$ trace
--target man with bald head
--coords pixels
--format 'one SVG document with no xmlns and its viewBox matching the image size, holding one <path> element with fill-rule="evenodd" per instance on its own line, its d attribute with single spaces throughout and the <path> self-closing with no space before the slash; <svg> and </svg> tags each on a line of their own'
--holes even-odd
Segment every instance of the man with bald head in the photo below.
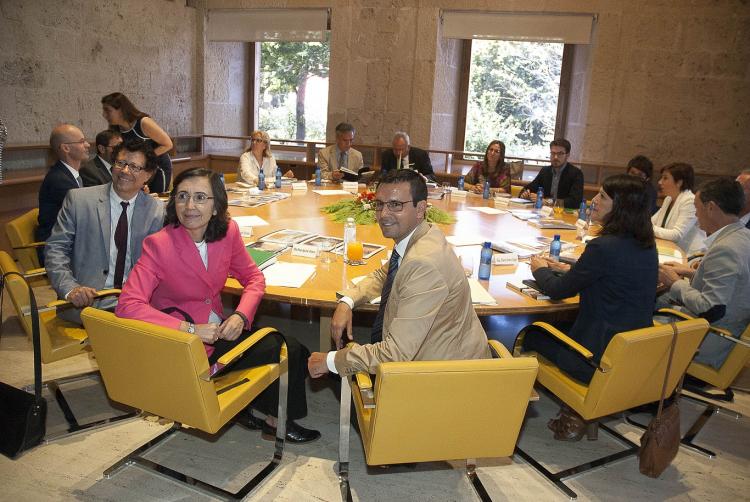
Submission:
<svg viewBox="0 0 750 502">
<path fill-rule="evenodd" d="M 54 128 L 50 136 L 50 146 L 59 160 L 51 166 L 41 185 L 39 193 L 39 207 L 38 226 L 35 237 L 37 241 L 46 241 L 50 235 L 65 197 L 69 190 L 82 187 L 83 183 L 79 173 L 82 163 L 88 160 L 90 144 L 86 140 L 81 130 L 70 124 L 62 124 Z M 40 263 L 44 261 L 42 249 L 39 247 Z"/>
<path fill-rule="evenodd" d="M 750 229 L 750 169 L 744 169 L 735 180 L 742 186 L 744 192 L 745 202 L 743 207 L 739 215 L 740 219 L 740 222 L 744 224 L 746 228 Z"/>
</svg>

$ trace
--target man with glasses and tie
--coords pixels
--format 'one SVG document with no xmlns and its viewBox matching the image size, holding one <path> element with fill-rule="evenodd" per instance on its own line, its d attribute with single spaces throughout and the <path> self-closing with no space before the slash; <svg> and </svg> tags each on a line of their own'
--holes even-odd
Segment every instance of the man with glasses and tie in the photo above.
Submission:
<svg viewBox="0 0 750 502">
<path fill-rule="evenodd" d="M 86 306 L 111 309 L 117 301 L 111 297 L 96 301 L 95 292 L 102 289 L 121 288 L 134 264 L 140 256 L 142 243 L 145 237 L 161 229 L 164 218 L 164 206 L 160 201 L 144 193 L 142 189 L 157 168 L 156 157 L 150 144 L 142 141 L 118 144 L 113 151 L 112 182 L 69 192 L 65 198 L 45 250 L 47 274 L 59 298 L 69 300 L 76 308 L 62 309 L 58 314 L 61 318 L 80 324 L 80 309 Z"/>
<path fill-rule="evenodd" d="M 427 189 L 423 176 L 413 170 L 395 170 L 386 174 L 379 183 L 374 204 L 378 223 L 384 236 L 393 239 L 395 244 L 389 262 L 352 288 L 338 293 L 340 300 L 331 320 L 331 334 L 339 350 L 327 353 L 313 352 L 308 361 L 308 371 L 316 379 L 329 371 L 347 376 L 359 371 L 374 373 L 381 362 L 394 361 L 491 358 L 486 335 L 473 308 L 469 286 L 463 269 L 440 229 L 425 221 Z M 352 337 L 352 309 L 381 296 L 380 307 L 371 333 L 370 344 L 342 348 Z"/>
<path fill-rule="evenodd" d="M 578 209 L 583 198 L 584 178 L 581 169 L 567 162 L 572 147 L 568 140 L 560 138 L 553 140 L 550 144 L 550 165 L 543 167 L 533 181 L 524 187 L 520 196 L 536 202 L 538 188 L 542 187 L 544 191 L 544 197 L 555 200 L 564 199 L 564 208 Z"/>
<path fill-rule="evenodd" d="M 81 130 L 71 124 L 62 124 L 54 128 L 50 136 L 50 146 L 59 160 L 51 166 L 40 187 L 38 198 L 39 207 L 38 224 L 35 236 L 36 240 L 42 242 L 47 240 L 55 223 L 64 199 L 69 190 L 84 186 L 79 173 L 82 162 L 88 161 L 90 144 L 86 140 Z M 38 248 L 40 263 L 44 264 L 43 248 Z"/>
<path fill-rule="evenodd" d="M 363 165 L 363 158 L 361 153 L 351 147 L 356 132 L 354 127 L 351 124 L 342 122 L 336 126 L 336 140 L 335 144 L 322 149 L 318 153 L 318 163 L 320 167 L 322 179 L 327 180 L 338 181 L 344 178 L 354 181 L 358 178 L 358 174 Z"/>
</svg>

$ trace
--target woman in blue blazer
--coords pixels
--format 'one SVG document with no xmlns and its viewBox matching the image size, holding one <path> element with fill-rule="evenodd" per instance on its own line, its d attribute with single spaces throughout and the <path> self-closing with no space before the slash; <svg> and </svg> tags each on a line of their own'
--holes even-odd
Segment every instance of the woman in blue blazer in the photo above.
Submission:
<svg viewBox="0 0 750 502">
<path fill-rule="evenodd" d="M 615 175 L 606 179 L 592 203 L 592 220 L 602 225 L 598 237 L 589 242 L 579 260 L 571 266 L 540 257 L 532 257 L 531 270 L 542 291 L 554 300 L 580 295 L 580 306 L 576 320 L 567 331 L 568 336 L 591 351 L 597 365 L 609 342 L 616 333 L 651 326 L 658 274 L 658 261 L 654 234 L 647 202 L 647 192 L 643 180 L 627 175 Z M 526 333 L 523 343 L 524 350 L 535 351 L 558 366 L 563 371 L 579 381 L 589 383 L 595 371 L 579 355 L 560 342 L 538 330 L 531 330 Z M 562 440 L 579 440 L 585 429 L 584 421 L 570 409 L 564 407 L 559 418 L 551 421 L 548 425 L 555 433 L 555 438 Z"/>
</svg>

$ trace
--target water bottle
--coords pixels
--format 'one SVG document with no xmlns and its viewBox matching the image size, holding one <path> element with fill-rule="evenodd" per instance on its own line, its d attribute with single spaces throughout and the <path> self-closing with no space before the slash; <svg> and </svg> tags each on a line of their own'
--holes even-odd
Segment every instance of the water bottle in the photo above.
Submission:
<svg viewBox="0 0 750 502">
<path fill-rule="evenodd" d="M 343 237 L 344 241 L 344 260 L 347 261 L 348 251 L 348 246 L 349 242 L 356 241 L 356 225 L 353 217 L 349 217 L 346 221 L 344 227 L 344 233 Z"/>
<path fill-rule="evenodd" d="M 485 181 L 483 191 L 483 199 L 489 199 L 490 197 L 490 186 L 489 181 Z"/>
<path fill-rule="evenodd" d="M 275 181 L 275 188 L 281 188 L 282 184 L 282 176 L 281 169 L 277 167 Z"/>
<path fill-rule="evenodd" d="M 550 258 L 554 261 L 559 261 L 560 254 L 561 250 L 561 243 L 559 234 L 555 234 L 553 240 L 550 245 Z"/>
<path fill-rule="evenodd" d="M 459 177 L 457 186 L 458 190 L 464 191 L 464 177 L 463 175 Z"/>
<path fill-rule="evenodd" d="M 584 221 L 586 221 L 587 217 L 587 205 L 585 200 L 583 200 L 580 205 L 578 213 L 578 219 Z"/>
<path fill-rule="evenodd" d="M 491 273 L 492 253 L 491 242 L 484 242 L 480 255 L 480 261 L 478 273 L 478 278 L 481 280 L 489 280 Z"/>
<path fill-rule="evenodd" d="M 536 210 L 540 210 L 543 206 L 544 191 L 542 187 L 539 187 L 537 191 L 537 198 L 534 206 Z"/>
<path fill-rule="evenodd" d="M 258 184 L 258 189 L 262 191 L 266 189 L 265 176 L 264 171 L 261 169 L 259 173 Z"/>
<path fill-rule="evenodd" d="M 319 165 L 316 165 L 315 174 L 315 186 L 320 186 L 321 184 L 321 170 Z"/>
</svg>

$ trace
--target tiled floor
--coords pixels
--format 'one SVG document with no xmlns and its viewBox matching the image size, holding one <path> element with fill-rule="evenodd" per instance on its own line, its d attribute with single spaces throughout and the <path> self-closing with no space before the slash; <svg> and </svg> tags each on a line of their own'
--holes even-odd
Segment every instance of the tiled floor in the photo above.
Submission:
<svg viewBox="0 0 750 502">
<path fill-rule="evenodd" d="M 0 500 L 75 500 L 92 501 L 209 500 L 203 495 L 131 465 L 123 468 L 105 480 L 101 472 L 132 450 L 170 427 L 154 417 L 141 418 L 94 432 L 81 434 L 34 448 L 13 461 L 0 456 Z M 750 419 L 715 414 L 696 441 L 717 451 L 718 456 L 712 460 L 682 449 L 671 467 L 657 480 L 639 475 L 636 457 L 632 457 L 574 479 L 568 483 L 581 500 L 746 500 L 750 491 Z M 309 416 L 301 422 L 324 433 L 322 440 L 303 446 L 287 445 L 281 467 L 246 500 L 317 501 L 339 501 L 340 497 L 335 471 L 338 443 L 338 402 L 329 381 L 313 381 L 309 389 Z M 234 424 L 212 439 L 200 434 L 179 432 L 148 454 L 195 477 L 234 489 L 259 470 L 271 456 L 272 443 L 261 440 L 259 433 Z M 420 464 L 413 468 L 367 469 L 358 435 L 352 432 L 350 478 L 355 500 L 431 500 L 478 500 L 461 470 L 461 461 Z M 540 401 L 531 404 L 519 443 L 522 448 L 552 468 L 567 467 L 617 449 L 618 444 L 602 432 L 597 442 L 560 443 L 553 440 L 544 423 L 557 412 L 557 405 L 542 392 Z M 520 458 L 480 460 L 480 474 L 493 500 L 564 500 L 563 495 Z M 13 316 L 5 320 L 0 338 L 0 380 L 18 386 L 32 381 L 30 345 Z M 79 373 L 96 367 L 92 359 L 84 355 L 44 367 L 44 379 Z M 317 342 L 317 324 L 299 320 L 273 319 L 284 332 L 293 334 L 313 348 Z M 616 417 L 609 423 L 631 440 L 637 442 L 641 432 Z M 683 426 L 688 426 L 701 410 L 696 404 L 682 400 Z M 750 415 L 750 395 L 738 392 L 733 408 Z M 750 379 L 747 370 L 738 383 L 746 388 Z M 5 299 L 5 318 L 11 308 Z"/>
</svg>

